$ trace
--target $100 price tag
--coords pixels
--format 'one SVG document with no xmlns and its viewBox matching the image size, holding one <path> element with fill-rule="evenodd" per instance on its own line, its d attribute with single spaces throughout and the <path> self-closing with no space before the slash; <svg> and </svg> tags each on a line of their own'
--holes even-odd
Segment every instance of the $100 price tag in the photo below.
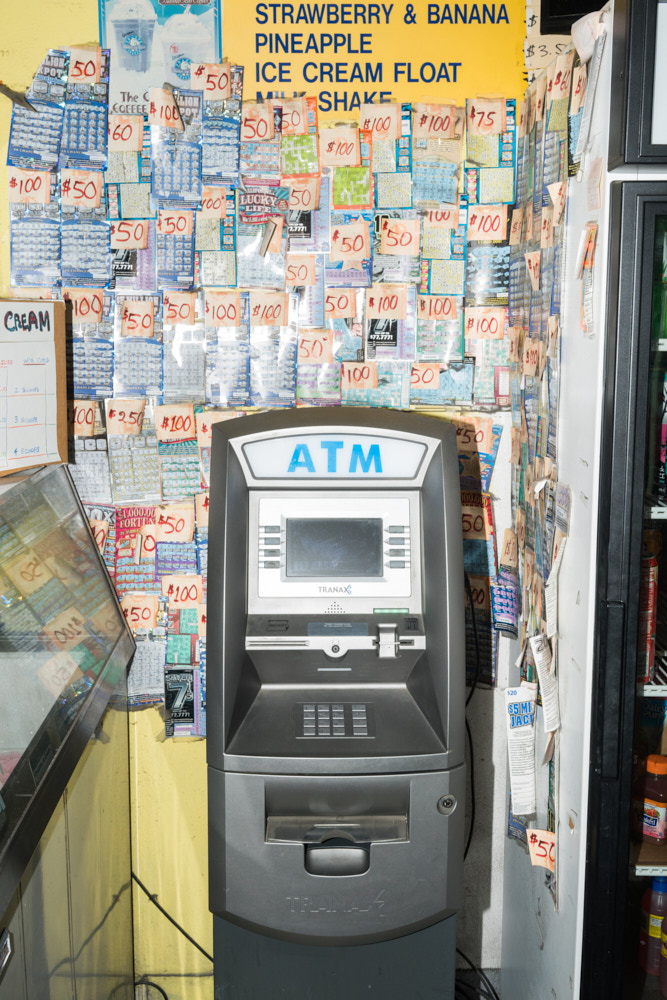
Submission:
<svg viewBox="0 0 667 1000">
<path fill-rule="evenodd" d="M 360 109 L 360 121 L 364 130 L 371 130 L 374 139 L 391 139 L 398 140 L 400 129 L 400 109 L 398 104 L 363 104 Z"/>
<path fill-rule="evenodd" d="M 377 363 L 373 361 L 363 363 L 353 362 L 342 362 L 342 369 L 341 380 L 343 386 L 348 389 L 368 389 L 377 388 L 378 382 L 377 367 Z"/>
<path fill-rule="evenodd" d="M 201 209 L 198 210 L 200 218 L 205 218 L 222 219 L 226 218 L 227 196 L 227 190 L 225 187 L 213 186 L 203 186 Z"/>
<path fill-rule="evenodd" d="M 169 598 L 169 604 L 171 608 L 195 608 L 202 603 L 202 577 L 195 575 L 169 575 L 162 578 L 162 594 Z"/>
<path fill-rule="evenodd" d="M 481 339 L 502 339 L 504 335 L 506 312 L 506 307 L 474 307 L 465 309 L 465 330 L 466 336 Z"/>
<path fill-rule="evenodd" d="M 176 101 L 172 92 L 161 88 L 150 87 L 150 93 L 148 123 L 153 125 L 177 129 L 183 131 L 184 127 Z"/>
<path fill-rule="evenodd" d="M 470 207 L 469 212 L 467 235 L 468 241 L 496 241 L 505 239 L 507 230 L 507 205 L 475 205 Z"/>
<path fill-rule="evenodd" d="M 288 293 L 255 291 L 251 290 L 249 294 L 250 326 L 283 326 L 287 324 L 288 310 Z"/>
<path fill-rule="evenodd" d="M 51 173 L 46 171 L 30 170 L 11 166 L 7 168 L 9 199 L 10 203 L 37 204 L 46 204 L 51 202 Z"/>
<path fill-rule="evenodd" d="M 407 289 L 405 285 L 393 285 L 380 283 L 372 285 L 366 292 L 366 314 L 368 319 L 381 318 L 398 319 L 402 320 L 406 318 L 407 301 Z"/>
<path fill-rule="evenodd" d="M 240 323 L 240 293 L 236 291 L 218 291 L 206 289 L 205 294 L 205 322 L 207 326 L 222 327 L 237 327 Z"/>
<path fill-rule="evenodd" d="M 100 289 L 66 288 L 63 292 L 63 297 L 72 303 L 72 322 L 80 324 L 95 324 L 101 322 L 103 314 L 103 293 Z"/>
<path fill-rule="evenodd" d="M 339 126 L 331 129 L 324 129 L 320 131 L 320 157 L 322 165 L 329 166 L 361 166 L 359 131 L 357 127 L 349 126 Z"/>
<path fill-rule="evenodd" d="M 419 295 L 417 299 L 417 314 L 419 319 L 431 321 L 440 321 L 455 320 L 457 317 L 457 305 L 456 298 L 452 296 Z"/>
<path fill-rule="evenodd" d="M 158 442 L 172 442 L 193 440 L 196 436 L 194 409 L 192 404 L 172 404 L 170 405 L 159 405 L 155 407 L 155 423 Z"/>
<path fill-rule="evenodd" d="M 413 132 L 414 137 L 420 139 L 453 139 L 455 135 L 456 111 L 455 106 L 424 104 L 416 103 L 414 107 Z"/>
<path fill-rule="evenodd" d="M 90 437 L 94 435 L 95 409 L 95 403 L 91 401 L 74 400 L 72 409 L 73 421 L 73 431 L 75 436 Z"/>
</svg>

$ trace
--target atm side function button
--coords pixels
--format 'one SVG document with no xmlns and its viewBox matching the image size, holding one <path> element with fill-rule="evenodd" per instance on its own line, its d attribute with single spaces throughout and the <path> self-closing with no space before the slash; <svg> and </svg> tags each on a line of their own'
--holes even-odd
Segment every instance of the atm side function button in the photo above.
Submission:
<svg viewBox="0 0 667 1000">
<path fill-rule="evenodd" d="M 267 546 L 273 546 L 280 547 L 280 536 L 266 535 L 260 537 L 260 546 L 266 547 Z"/>
<path fill-rule="evenodd" d="M 391 557 L 399 557 L 404 558 L 406 555 L 406 549 L 402 548 L 390 548 L 388 551 L 388 555 Z"/>
<path fill-rule="evenodd" d="M 280 561 L 262 561 L 261 565 L 264 568 L 272 568 L 280 569 Z"/>
<path fill-rule="evenodd" d="M 388 540 L 389 545 L 407 546 L 409 540 L 405 537 L 397 536 L 390 536 Z"/>
<path fill-rule="evenodd" d="M 389 525 L 387 529 L 389 533 L 404 534 L 406 531 L 406 526 L 398 525 Z"/>
<path fill-rule="evenodd" d="M 261 554 L 265 557 L 280 557 L 280 548 L 265 548 Z"/>
<path fill-rule="evenodd" d="M 393 569 L 396 568 L 402 568 L 400 569 L 406 568 L 406 562 L 403 560 L 390 560 L 389 564 L 389 568 Z"/>
<path fill-rule="evenodd" d="M 260 526 L 260 532 L 262 532 L 265 534 L 279 534 L 281 529 L 279 525 L 264 525 Z"/>
</svg>

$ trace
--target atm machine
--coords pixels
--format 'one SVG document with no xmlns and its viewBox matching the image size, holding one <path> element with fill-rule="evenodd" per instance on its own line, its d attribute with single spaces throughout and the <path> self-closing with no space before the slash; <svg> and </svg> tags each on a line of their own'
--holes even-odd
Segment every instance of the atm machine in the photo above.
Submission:
<svg viewBox="0 0 667 1000">
<path fill-rule="evenodd" d="M 217 423 L 213 429 L 209 535 L 207 677 L 210 906 L 214 916 L 215 1000 L 285 997 L 344 1000 L 380 995 L 386 1000 L 454 996 L 455 913 L 461 905 L 465 790 L 464 743 L 464 583 L 458 465 L 454 427 L 442 421 L 414 414 L 361 408 L 274 411 Z"/>
</svg>

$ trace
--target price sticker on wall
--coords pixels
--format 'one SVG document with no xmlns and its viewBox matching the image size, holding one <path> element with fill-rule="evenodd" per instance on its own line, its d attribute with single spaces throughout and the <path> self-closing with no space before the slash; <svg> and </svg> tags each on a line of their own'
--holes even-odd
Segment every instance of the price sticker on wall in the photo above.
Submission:
<svg viewBox="0 0 667 1000">
<path fill-rule="evenodd" d="M 165 290 L 163 300 L 163 320 L 166 325 L 193 325 L 195 321 L 195 316 L 197 297 L 197 292 L 183 292 L 171 290 Z"/>
<path fill-rule="evenodd" d="M 46 624 L 43 630 L 46 638 L 61 649 L 65 650 L 73 648 L 87 638 L 89 634 L 85 622 L 85 617 L 74 605 Z"/>
<path fill-rule="evenodd" d="M 46 171 L 32 170 L 9 166 L 7 166 L 9 203 L 35 204 L 48 204 L 51 200 L 51 173 Z"/>
<path fill-rule="evenodd" d="M 94 435 L 95 413 L 95 401 L 74 400 L 72 406 L 72 414 L 73 432 L 75 436 L 82 437 L 91 437 Z"/>
<path fill-rule="evenodd" d="M 551 831 L 532 829 L 526 830 L 531 863 L 534 866 L 538 866 L 543 867 L 552 872 L 555 872 L 555 834 Z"/>
<path fill-rule="evenodd" d="M 54 577 L 45 564 L 33 550 L 28 550 L 3 568 L 3 571 L 21 594 L 26 598 Z"/>
<path fill-rule="evenodd" d="M 43 663 L 36 671 L 38 677 L 54 698 L 59 698 L 67 686 L 83 676 L 76 661 L 68 652 L 60 651 Z"/>
<path fill-rule="evenodd" d="M 473 506 L 462 505 L 462 519 L 463 537 L 464 541 L 469 540 L 485 540 L 490 537 L 488 521 L 485 507 L 482 504 Z"/>
<path fill-rule="evenodd" d="M 525 260 L 531 283 L 531 287 L 533 291 L 538 291 L 540 286 L 541 252 L 542 251 L 538 250 L 524 254 Z"/>
<path fill-rule="evenodd" d="M 227 201 L 227 190 L 225 187 L 205 185 L 202 192 L 201 207 L 198 212 L 200 218 L 222 219 L 226 218 Z"/>
<path fill-rule="evenodd" d="M 108 122 L 108 148 L 110 152 L 141 152 L 143 146 L 144 130 L 144 121 L 143 116 L 117 115 L 109 115 Z"/>
<path fill-rule="evenodd" d="M 151 86 L 150 91 L 148 121 L 150 125 L 166 127 L 183 131 L 184 127 L 179 109 L 172 91 Z"/>
<path fill-rule="evenodd" d="M 111 249 L 147 249 L 148 244 L 149 226 L 149 220 L 111 220 L 110 245 Z"/>
<path fill-rule="evenodd" d="M 104 180 L 104 174 L 100 171 L 61 169 L 61 205 L 66 206 L 72 206 L 84 209 L 99 208 L 101 204 L 101 199 Z"/>
<path fill-rule="evenodd" d="M 296 255 L 288 254 L 286 258 L 286 277 L 285 281 L 286 287 L 299 287 L 314 286 L 316 283 L 316 264 L 314 255 Z"/>
<path fill-rule="evenodd" d="M 121 337 L 131 337 L 152 338 L 154 331 L 154 304 L 152 300 L 136 300 L 123 299 L 121 309 Z"/>
<path fill-rule="evenodd" d="M 189 236 L 193 234 L 194 216 L 193 211 L 186 210 L 158 209 L 157 222 L 157 232 L 162 235 L 181 236 Z"/>
<path fill-rule="evenodd" d="M 75 288 L 63 288 L 63 298 L 72 303 L 72 322 L 76 324 L 96 324 L 102 321 L 103 314 L 103 300 L 104 294 L 101 289 Z"/>
<path fill-rule="evenodd" d="M 471 587 L 472 600 L 475 610 L 491 611 L 490 584 L 489 577 L 480 577 L 469 574 L 469 579 Z M 470 604 L 470 597 L 466 588 L 465 598 L 466 604 Z"/>
<path fill-rule="evenodd" d="M 518 246 L 521 240 L 521 235 L 524 211 L 522 205 L 512 210 L 509 240 L 509 246 Z"/>
<path fill-rule="evenodd" d="M 574 68 L 571 95 L 570 110 L 572 115 L 576 115 L 584 102 L 587 84 L 587 71 L 586 64 L 581 64 Z"/>
<path fill-rule="evenodd" d="M 361 161 L 359 129 L 352 126 L 338 126 L 333 128 L 321 129 L 319 134 L 320 142 L 320 156 L 321 164 L 325 166 L 361 166 Z"/>
<path fill-rule="evenodd" d="M 377 283 L 366 290 L 366 315 L 368 319 L 379 318 L 397 319 L 402 320 L 406 318 L 407 304 L 407 286 L 402 284 L 391 284 Z"/>
<path fill-rule="evenodd" d="M 225 420 L 234 419 L 239 415 L 236 411 L 220 411 L 209 410 L 196 413 L 196 436 L 199 449 L 210 448 L 212 443 L 212 428 L 215 423 Z"/>
<path fill-rule="evenodd" d="M 170 404 L 155 406 L 155 420 L 156 434 L 159 442 L 173 442 L 193 440 L 196 436 L 194 409 L 193 404 Z"/>
<path fill-rule="evenodd" d="M 457 229 L 459 225 L 459 217 L 460 213 L 458 204 L 427 211 L 425 222 L 428 226 L 450 230 Z"/>
<path fill-rule="evenodd" d="M 198 575 L 167 575 L 162 578 L 162 595 L 169 598 L 169 606 L 174 609 L 195 608 L 203 601 L 202 577 Z"/>
<path fill-rule="evenodd" d="M 400 133 L 400 125 L 401 109 L 398 104 L 362 104 L 360 110 L 360 123 L 362 129 L 371 131 L 373 139 L 391 139 L 398 140 Z"/>
<path fill-rule="evenodd" d="M 194 536 L 195 520 L 194 505 L 190 502 L 168 504 L 161 505 L 156 508 L 156 542 L 171 542 L 188 543 L 192 541 Z"/>
<path fill-rule="evenodd" d="M 507 311 L 505 307 L 472 307 L 465 309 L 465 336 L 477 339 L 502 339 L 504 335 Z"/>
<path fill-rule="evenodd" d="M 553 220 L 554 212 L 552 206 L 544 206 L 542 209 L 542 217 L 540 243 L 541 248 L 546 249 L 553 247 L 554 243 L 554 231 Z"/>
<path fill-rule="evenodd" d="M 134 631 L 138 629 L 152 629 L 156 627 L 159 608 L 159 596 L 155 594 L 127 593 L 121 599 L 121 609 L 130 628 Z"/>
<path fill-rule="evenodd" d="M 553 215 L 553 222 L 556 226 L 560 221 L 565 206 L 566 192 L 566 183 L 562 181 L 549 185 L 547 189 L 554 208 Z"/>
<path fill-rule="evenodd" d="M 506 130 L 506 103 L 504 99 L 475 99 L 467 101 L 467 126 L 468 134 L 472 136 L 482 136 L 498 135 Z"/>
<path fill-rule="evenodd" d="M 209 491 L 199 493 L 195 494 L 195 522 L 198 531 L 207 530 L 209 523 L 209 512 L 210 506 Z"/>
<path fill-rule="evenodd" d="M 203 63 L 190 63 L 190 89 L 203 91 L 207 100 L 225 100 L 231 96 L 231 77 L 230 66 L 227 61 L 221 64 Z"/>
<path fill-rule="evenodd" d="M 240 325 L 241 308 L 240 303 L 240 293 L 236 291 L 221 291 L 205 289 L 205 325 L 213 327 L 236 327 Z"/>
<path fill-rule="evenodd" d="M 353 317 L 356 312 L 356 289 L 342 289 L 337 289 L 327 290 L 325 297 L 325 315 L 327 319 L 335 319 Z"/>
<path fill-rule="evenodd" d="M 518 555 L 517 538 L 515 532 L 509 528 L 504 531 L 500 560 L 499 561 L 501 566 L 506 566 L 512 569 L 518 569 Z"/>
<path fill-rule="evenodd" d="M 456 430 L 457 451 L 461 452 L 482 453 L 491 453 L 493 448 L 492 418 L 470 415 L 463 419 L 454 419 L 452 422 Z"/>
<path fill-rule="evenodd" d="M 249 297 L 250 326 L 286 326 L 288 319 L 288 297 L 287 293 L 250 290 Z"/>
<path fill-rule="evenodd" d="M 456 107 L 450 105 L 417 103 L 412 106 L 414 111 L 413 124 L 413 137 L 417 139 L 454 139 L 455 135 L 456 113 Z"/>
<path fill-rule="evenodd" d="M 520 358 L 520 347 L 522 331 L 521 327 L 516 326 L 508 328 L 509 342 L 509 359 L 510 365 L 518 365 Z"/>
<path fill-rule="evenodd" d="M 308 134 L 308 116 L 306 98 L 302 97 L 300 98 L 286 99 L 280 101 L 282 108 L 282 116 L 281 131 L 283 136 L 291 136 L 304 135 Z"/>
<path fill-rule="evenodd" d="M 539 362 L 540 351 L 539 350 L 539 342 L 536 338 L 525 337 L 523 344 L 522 366 L 523 374 L 531 377 L 536 375 Z"/>
<path fill-rule="evenodd" d="M 319 176 L 304 176 L 291 176 L 288 183 L 289 191 L 289 209 L 295 211 L 312 211 L 319 207 L 321 181 Z"/>
<path fill-rule="evenodd" d="M 144 524 L 139 528 L 134 540 L 133 562 L 138 566 L 142 560 L 151 561 L 155 560 L 156 549 L 157 541 L 156 537 L 157 531 L 155 522 Z"/>
<path fill-rule="evenodd" d="M 440 371 L 440 365 L 437 363 L 413 363 L 411 367 L 411 385 L 415 390 L 428 389 L 436 389 L 439 387 Z"/>
<path fill-rule="evenodd" d="M 469 207 L 467 237 L 468 241 L 501 241 L 506 238 L 507 228 L 507 205 L 474 205 Z"/>
<path fill-rule="evenodd" d="M 120 435 L 129 436 L 136 436 L 141 433 L 145 408 L 146 399 L 126 399 L 114 398 L 106 401 L 106 427 L 108 436 Z"/>
<path fill-rule="evenodd" d="M 333 364 L 333 329 L 309 329 L 299 333 L 298 339 L 297 362 L 301 364 Z"/>
<path fill-rule="evenodd" d="M 103 554 L 105 549 L 110 527 L 109 521 L 100 519 L 90 518 L 88 521 L 98 551 Z"/>
<path fill-rule="evenodd" d="M 270 103 L 258 104 L 252 104 L 244 102 L 243 105 L 240 138 L 242 142 L 269 140 L 274 138 L 274 122 L 273 109 Z"/>
<path fill-rule="evenodd" d="M 342 362 L 341 380 L 344 387 L 348 389 L 372 389 L 378 387 L 377 363 L 372 361 L 362 363 L 358 362 Z"/>
<path fill-rule="evenodd" d="M 359 261 L 370 258 L 370 240 L 368 223 L 364 221 L 357 221 L 341 224 L 333 226 L 330 256 L 332 262 L 342 261 L 346 262 Z"/>
<path fill-rule="evenodd" d="M 440 321 L 455 320 L 457 317 L 457 301 L 455 297 L 451 296 L 423 295 L 417 295 L 417 315 L 419 319 L 431 321 Z"/>
<path fill-rule="evenodd" d="M 98 45 L 90 48 L 84 47 L 71 47 L 69 51 L 68 82 L 78 84 L 92 84 L 99 83 L 101 79 L 101 49 Z"/>
<path fill-rule="evenodd" d="M 420 248 L 420 219 L 395 219 L 384 217 L 382 221 L 380 237 L 380 253 L 404 256 L 419 256 Z"/>
</svg>

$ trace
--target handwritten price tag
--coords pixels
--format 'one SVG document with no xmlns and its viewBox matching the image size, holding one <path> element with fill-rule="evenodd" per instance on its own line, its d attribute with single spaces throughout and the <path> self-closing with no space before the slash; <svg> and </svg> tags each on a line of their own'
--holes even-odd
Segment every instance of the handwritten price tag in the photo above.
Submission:
<svg viewBox="0 0 667 1000">
<path fill-rule="evenodd" d="M 542 221 L 541 228 L 540 245 L 542 249 L 553 247 L 554 243 L 554 227 L 553 223 L 554 211 L 551 205 L 542 207 Z"/>
<path fill-rule="evenodd" d="M 519 106 L 519 110 L 517 126 L 517 135 L 519 139 L 525 136 L 527 132 L 529 107 L 528 102 L 524 97 Z"/>
<path fill-rule="evenodd" d="M 135 538 L 133 561 L 138 566 L 142 560 L 155 561 L 156 545 L 157 544 L 156 535 L 157 530 L 154 522 L 142 525 L 139 529 Z"/>
<path fill-rule="evenodd" d="M 161 505 L 156 508 L 156 542 L 172 542 L 187 543 L 191 542 L 194 536 L 195 518 L 194 505 L 190 502 Z"/>
<path fill-rule="evenodd" d="M 514 569 L 518 568 L 518 557 L 517 538 L 515 533 L 512 529 L 508 528 L 504 532 L 500 560 L 500 564 Z"/>
<path fill-rule="evenodd" d="M 459 205 L 452 205 L 442 209 L 429 210 L 426 216 L 426 223 L 435 228 L 441 228 L 449 230 L 458 228 L 459 224 Z"/>
<path fill-rule="evenodd" d="M 101 78 L 101 50 L 98 46 L 93 48 L 73 47 L 69 49 L 70 54 L 68 76 L 70 83 L 86 83 L 90 84 L 99 83 Z"/>
<path fill-rule="evenodd" d="M 492 418 L 470 416 L 460 420 L 456 419 L 452 421 L 456 429 L 457 451 L 462 452 L 473 452 L 490 453 L 493 447 Z"/>
<path fill-rule="evenodd" d="M 194 211 L 184 210 L 158 209 L 157 226 L 157 232 L 162 235 L 190 236 L 193 233 Z"/>
<path fill-rule="evenodd" d="M 203 91 L 209 100 L 223 100 L 231 97 L 231 76 L 229 63 L 225 62 L 221 64 L 201 63 L 191 63 L 190 70 L 190 89 Z"/>
<path fill-rule="evenodd" d="M 521 464 L 521 433 L 520 428 L 511 427 L 511 453 L 510 460 L 511 464 L 517 466 Z"/>
<path fill-rule="evenodd" d="M 573 75 L 570 110 L 573 115 L 577 114 L 582 105 L 585 98 L 587 83 L 587 71 L 586 64 L 582 64 L 574 68 Z"/>
<path fill-rule="evenodd" d="M 509 245 L 514 246 L 519 245 L 521 238 L 521 234 L 524 212 L 522 205 L 513 209 L 512 213 L 509 240 Z"/>
<path fill-rule="evenodd" d="M 489 535 L 488 527 L 485 508 L 482 506 L 462 506 L 462 524 L 464 540 L 483 539 L 487 539 Z"/>
<path fill-rule="evenodd" d="M 108 537 L 110 524 L 107 520 L 103 520 L 91 518 L 88 522 L 96 545 L 100 554 L 103 554 Z"/>
<path fill-rule="evenodd" d="M 149 220 L 113 220 L 111 224 L 110 245 L 112 249 L 146 249 L 148 245 Z"/>
<path fill-rule="evenodd" d="M 555 872 L 555 835 L 552 831 L 529 829 L 527 835 L 531 864 L 535 866 L 543 867 L 552 872 Z"/>
<path fill-rule="evenodd" d="M 198 633 L 200 638 L 206 638 L 207 620 L 207 611 L 206 604 L 201 604 L 197 606 L 198 616 Z"/>
<path fill-rule="evenodd" d="M 469 241 L 483 241 L 504 240 L 507 232 L 507 205 L 473 205 L 469 211 L 467 237 Z"/>
<path fill-rule="evenodd" d="M 535 119 L 538 123 L 543 120 L 545 103 L 545 99 L 547 87 L 547 77 L 546 73 L 542 73 L 538 77 L 535 84 L 535 98 L 534 103 L 535 115 Z"/>
<path fill-rule="evenodd" d="M 378 318 L 405 319 L 407 308 L 407 285 L 378 283 L 371 286 L 366 292 L 366 315 L 368 319 Z"/>
<path fill-rule="evenodd" d="M 380 139 L 391 139 L 398 140 L 400 133 L 400 106 L 396 104 L 363 104 L 360 109 L 360 119 L 361 127 L 372 132 L 373 138 Z"/>
<path fill-rule="evenodd" d="M 297 211 L 311 211 L 319 208 L 320 190 L 321 183 L 319 176 L 299 176 L 290 178 L 289 183 L 289 209 Z"/>
<path fill-rule="evenodd" d="M 121 609 L 132 631 L 139 629 L 152 629 L 156 627 L 159 607 L 159 597 L 155 594 L 146 594 L 130 593 L 123 596 L 121 600 Z"/>
<path fill-rule="evenodd" d="M 45 625 L 44 630 L 46 638 L 60 648 L 65 650 L 70 649 L 82 642 L 89 634 L 86 628 L 84 615 L 80 613 L 76 607 L 72 606 Z"/>
<path fill-rule="evenodd" d="M 559 54 L 556 61 L 552 90 L 552 99 L 559 100 L 569 97 L 572 80 L 572 68 L 575 54 L 574 49 L 570 49 L 570 51 Z"/>
<path fill-rule="evenodd" d="M 112 399 L 106 401 L 107 409 L 107 417 L 106 422 L 108 436 L 116 435 L 135 436 L 141 433 L 145 408 L 145 399 Z"/>
<path fill-rule="evenodd" d="M 166 324 L 175 325 L 193 325 L 195 321 L 195 311 L 197 299 L 197 292 L 165 291 L 163 301 L 163 319 Z"/>
<path fill-rule="evenodd" d="M 7 168 L 9 199 L 10 203 L 37 204 L 49 204 L 51 199 L 51 172 L 24 169 L 11 166 Z"/>
<path fill-rule="evenodd" d="M 196 435 L 195 426 L 194 409 L 192 404 L 172 404 L 168 405 L 159 405 L 155 407 L 155 423 L 158 442 L 171 442 L 193 440 Z"/>
<path fill-rule="evenodd" d="M 351 362 L 342 362 L 342 382 L 345 387 L 349 389 L 370 389 L 377 388 L 378 382 L 377 367 L 377 363 L 373 361 L 363 363 Z"/>
<path fill-rule="evenodd" d="M 274 123 L 273 110 L 270 103 L 262 104 L 252 104 L 244 103 L 243 106 L 240 141 L 257 141 L 274 139 Z"/>
<path fill-rule="evenodd" d="M 52 574 L 33 550 L 29 550 L 2 569 L 17 589 L 25 598 L 52 579 Z"/>
<path fill-rule="evenodd" d="M 429 389 L 438 388 L 440 375 L 440 365 L 436 363 L 413 363 L 411 370 L 411 386 L 416 389 Z"/>
<path fill-rule="evenodd" d="M 420 219 L 407 219 L 403 220 L 391 219 L 385 217 L 382 222 L 380 238 L 380 252 L 384 254 L 411 256 L 418 256 L 420 251 Z"/>
<path fill-rule="evenodd" d="M 415 103 L 414 108 L 413 131 L 414 138 L 423 139 L 453 139 L 455 135 L 456 111 L 455 106 L 432 104 L 425 104 Z"/>
<path fill-rule="evenodd" d="M 143 116 L 109 115 L 108 124 L 108 147 L 110 152 L 117 151 L 140 152 L 143 146 L 144 124 Z"/>
<path fill-rule="evenodd" d="M 184 127 L 176 101 L 172 92 L 160 88 L 150 87 L 150 93 L 148 123 L 152 125 L 177 129 L 183 131 Z"/>
<path fill-rule="evenodd" d="M 359 132 L 358 128 L 351 126 L 338 126 L 330 129 L 321 129 L 320 134 L 320 159 L 323 166 L 361 166 L 361 161 Z"/>
<path fill-rule="evenodd" d="M 205 289 L 205 320 L 206 326 L 219 327 L 237 327 L 240 323 L 240 293 L 236 291 L 218 291 Z"/>
<path fill-rule="evenodd" d="M 332 319 L 352 317 L 356 314 L 356 290 L 348 289 L 336 289 L 327 292 L 325 298 L 325 314 L 327 319 Z"/>
<path fill-rule="evenodd" d="M 483 99 L 467 101 L 467 129 L 470 136 L 488 136 L 502 133 L 506 127 L 506 103 L 504 99 L 487 100 Z"/>
<path fill-rule="evenodd" d="M 523 345 L 522 366 L 524 374 L 531 377 L 536 375 L 539 362 L 539 340 L 525 336 Z"/>
<path fill-rule="evenodd" d="M 195 517 L 197 529 L 202 530 L 208 529 L 209 521 L 209 510 L 210 504 L 208 491 L 195 494 Z"/>
<path fill-rule="evenodd" d="M 471 586 L 472 598 L 475 609 L 490 611 L 491 607 L 489 580 L 488 578 L 470 575 L 469 578 Z M 465 599 L 467 605 L 469 602 L 469 596 L 466 589 Z"/>
<path fill-rule="evenodd" d="M 566 196 L 566 189 L 565 182 L 561 181 L 548 186 L 548 191 L 554 208 L 553 217 L 553 222 L 555 226 L 560 222 L 565 204 Z"/>
<path fill-rule="evenodd" d="M 516 326 L 508 328 L 509 340 L 509 357 L 510 365 L 514 365 L 518 364 L 520 357 L 520 343 L 522 331 L 521 327 Z"/>
<path fill-rule="evenodd" d="M 333 364 L 333 330 L 321 329 L 312 329 L 299 334 L 297 360 L 299 364 Z"/>
<path fill-rule="evenodd" d="M 90 437 L 94 435 L 95 411 L 95 403 L 91 401 L 74 400 L 73 405 L 73 431 L 75 436 Z"/>
<path fill-rule="evenodd" d="M 121 321 L 121 336 L 149 338 L 153 336 L 154 330 L 154 303 L 149 300 L 140 300 L 134 301 L 125 299 L 122 304 Z"/>
<path fill-rule="evenodd" d="M 51 694 L 56 698 L 60 696 L 65 688 L 76 679 L 82 676 L 81 672 L 75 659 L 68 652 L 62 651 L 47 659 L 37 670 L 37 674 L 40 680 Z"/>
<path fill-rule="evenodd" d="M 505 320 L 507 310 L 503 307 L 474 307 L 465 309 L 465 335 L 473 338 L 502 339 L 504 335 Z"/>
<path fill-rule="evenodd" d="M 305 97 L 299 98 L 281 100 L 282 110 L 282 123 L 281 130 L 283 135 L 289 136 L 304 135 L 308 133 L 308 121 L 307 106 Z"/>
<path fill-rule="evenodd" d="M 208 410 L 196 414 L 196 432 L 197 442 L 199 449 L 211 447 L 212 441 L 212 428 L 214 424 L 223 420 L 232 419 L 236 418 L 239 414 L 234 411 L 218 411 Z"/>
<path fill-rule="evenodd" d="M 67 206 L 73 206 L 87 209 L 100 207 L 104 176 L 102 172 L 94 171 L 63 169 L 61 173 L 61 204 Z"/>
<path fill-rule="evenodd" d="M 331 262 L 342 261 L 360 261 L 370 257 L 370 240 L 368 223 L 360 221 L 336 225 L 333 230 L 330 257 Z"/>
<path fill-rule="evenodd" d="M 162 594 L 169 598 L 169 604 L 171 608 L 195 608 L 202 603 L 202 577 L 194 575 L 169 575 L 162 578 Z"/>
<path fill-rule="evenodd" d="M 288 255 L 286 258 L 286 287 L 294 287 L 313 286 L 316 284 L 315 255 Z"/>
<path fill-rule="evenodd" d="M 250 326 L 282 326 L 287 324 L 288 312 L 288 293 L 259 291 L 251 290 L 249 294 Z"/>
<path fill-rule="evenodd" d="M 417 314 L 419 319 L 434 321 L 438 321 L 453 320 L 457 318 L 457 301 L 455 297 L 451 296 L 418 295 L 417 300 Z"/>
<path fill-rule="evenodd" d="M 531 283 L 531 287 L 533 291 L 538 291 L 540 286 L 541 254 L 541 250 L 530 252 L 524 254 Z"/>
<path fill-rule="evenodd" d="M 201 209 L 199 209 L 199 217 L 204 218 L 222 219 L 226 218 L 227 198 L 227 190 L 225 187 L 213 186 L 203 186 Z"/>
<path fill-rule="evenodd" d="M 80 324 L 96 324 L 102 320 L 103 312 L 103 292 L 98 289 L 74 288 L 63 288 L 63 297 L 72 303 L 72 322 Z"/>
</svg>

